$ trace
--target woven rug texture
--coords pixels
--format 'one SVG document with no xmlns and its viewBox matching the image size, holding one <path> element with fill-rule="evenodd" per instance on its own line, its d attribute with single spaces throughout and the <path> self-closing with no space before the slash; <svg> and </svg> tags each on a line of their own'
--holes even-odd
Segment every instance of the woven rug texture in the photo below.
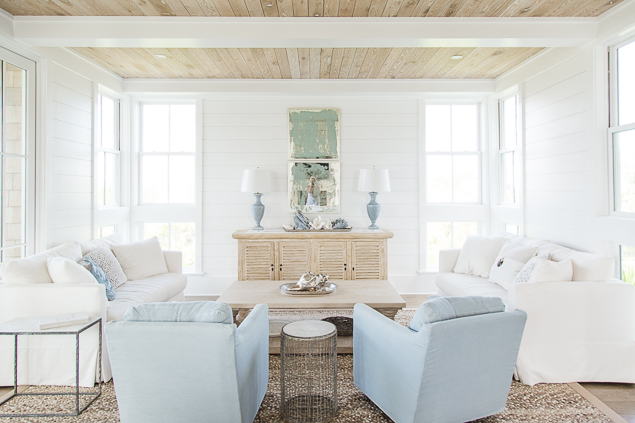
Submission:
<svg viewBox="0 0 635 423">
<path fill-rule="evenodd" d="M 611 423 L 610 419 L 566 384 L 542 384 L 531 387 L 513 381 L 505 410 L 498 414 L 477 421 L 482 423 L 511 422 L 578 423 L 582 422 Z M 353 358 L 351 354 L 339 354 L 338 359 L 338 413 L 331 423 L 349 423 L 366 422 L 379 423 L 392 421 L 362 393 L 353 385 Z M 28 423 L 53 422 L 104 423 L 119 422 L 119 418 L 114 387 L 112 381 L 103 385 L 102 396 L 78 417 L 23 418 L 6 420 L 13 422 Z M 61 398 L 57 397 L 19 397 L 0 407 L 0 413 L 46 413 L 67 412 L 73 409 L 74 400 L 69 396 Z M 256 423 L 282 422 L 279 411 L 280 399 L 280 358 L 276 355 L 270 355 L 270 378 L 267 392 L 255 420 Z M 37 386 L 28 389 L 37 392 L 68 392 L 74 389 L 69 387 L 51 387 Z M 411 309 L 398 312 L 395 320 L 404 325 L 408 324 L 414 313 Z M 301 312 L 291 315 L 276 312 L 273 318 L 295 320 L 299 317 L 305 317 L 306 313 Z M 315 317 L 323 318 L 334 314 L 327 312 Z"/>
</svg>

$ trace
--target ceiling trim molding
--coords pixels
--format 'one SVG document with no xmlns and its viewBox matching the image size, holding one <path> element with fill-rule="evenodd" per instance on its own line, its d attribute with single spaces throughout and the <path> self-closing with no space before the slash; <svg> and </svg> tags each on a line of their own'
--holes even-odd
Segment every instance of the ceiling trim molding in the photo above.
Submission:
<svg viewBox="0 0 635 423">
<path fill-rule="evenodd" d="M 598 18 L 319 18 L 275 18 L 125 17 L 25 17 L 14 17 L 14 37 L 33 46 L 46 47 L 132 47 L 155 48 L 263 48 L 413 47 L 579 47 L 595 39 L 598 31 Z"/>
<path fill-rule="evenodd" d="M 123 91 L 128 94 L 143 93 L 168 93 L 172 94 L 195 93 L 199 94 L 214 93 L 248 93 L 252 94 L 265 93 L 288 94 L 359 94 L 363 93 L 380 94 L 388 94 L 407 93 L 415 95 L 437 93 L 490 93 L 494 91 L 495 85 L 495 80 L 393 80 L 279 80 L 226 79 L 222 80 L 190 79 L 167 80 L 157 79 L 123 79 Z"/>
</svg>

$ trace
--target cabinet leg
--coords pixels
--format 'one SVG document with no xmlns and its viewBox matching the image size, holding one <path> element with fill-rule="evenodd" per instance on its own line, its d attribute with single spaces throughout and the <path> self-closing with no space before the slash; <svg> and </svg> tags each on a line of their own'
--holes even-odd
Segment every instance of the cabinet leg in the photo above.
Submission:
<svg viewBox="0 0 635 423">
<path fill-rule="evenodd" d="M 233 308 L 232 310 L 234 317 L 234 321 L 236 325 L 240 325 L 249 314 L 251 310 L 252 309 L 244 308 L 243 308 L 235 310 Z"/>
<path fill-rule="evenodd" d="M 377 308 L 375 310 L 387 317 L 393 320 L 399 310 L 400 309 L 394 308 Z"/>
</svg>

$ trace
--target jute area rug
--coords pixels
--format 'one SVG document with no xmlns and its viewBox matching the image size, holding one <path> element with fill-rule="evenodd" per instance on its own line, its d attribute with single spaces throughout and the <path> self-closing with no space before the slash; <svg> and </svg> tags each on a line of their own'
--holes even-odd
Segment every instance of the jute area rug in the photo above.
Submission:
<svg viewBox="0 0 635 423">
<path fill-rule="evenodd" d="M 530 387 L 513 381 L 505 410 L 499 414 L 477 421 L 483 423 L 506 422 L 568 422 L 575 423 L 586 422 L 611 423 L 610 419 L 566 384 L 543 384 Z M 353 359 L 351 354 L 339 354 L 338 359 L 338 416 L 330 422 L 337 423 L 375 422 L 380 423 L 392 421 L 353 385 Z M 38 418 L 23 418 L 6 420 L 13 422 L 119 422 L 119 418 L 114 388 L 112 381 L 104 385 L 101 397 L 78 417 Z M 71 410 L 73 404 L 70 398 L 55 399 L 51 397 L 20 397 L 0 407 L 0 414 L 14 412 L 25 413 L 53 413 Z M 270 355 L 270 378 L 267 392 L 255 420 L 256 423 L 281 422 L 279 410 L 280 400 L 280 360 L 278 355 Z M 414 311 L 400 311 L 395 320 L 402 324 L 407 325 L 411 319 Z M 53 392 L 68 391 L 66 387 L 39 387 L 28 388 L 38 392 L 47 391 Z M 277 318 L 285 317 L 279 314 Z"/>
</svg>

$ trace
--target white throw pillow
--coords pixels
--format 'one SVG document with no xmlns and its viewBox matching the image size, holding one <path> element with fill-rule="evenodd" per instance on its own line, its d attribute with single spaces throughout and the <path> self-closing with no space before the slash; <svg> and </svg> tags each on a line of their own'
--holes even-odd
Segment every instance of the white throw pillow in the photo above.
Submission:
<svg viewBox="0 0 635 423">
<path fill-rule="evenodd" d="M 573 276 L 573 267 L 571 259 L 564 260 L 559 262 L 552 261 L 543 256 L 538 256 L 529 260 L 515 278 L 514 283 L 554 282 L 567 281 L 571 281 Z"/>
<path fill-rule="evenodd" d="M 133 243 L 116 245 L 111 246 L 112 251 L 121 265 L 124 272 L 129 280 L 138 280 L 160 274 L 168 273 L 166 262 L 159 242 L 156 236 L 142 241 Z"/>
<path fill-rule="evenodd" d="M 507 257 L 496 262 L 501 264 L 499 265 L 495 264 L 490 270 L 489 281 L 499 285 L 508 291 L 510 285 L 513 283 L 518 273 L 522 270 L 526 263 Z"/>
<path fill-rule="evenodd" d="M 526 247 L 515 245 L 510 242 L 505 244 L 502 248 L 490 270 L 489 281 L 500 285 L 506 289 L 512 284 L 517 274 L 535 253 L 537 249 L 536 247 Z M 493 274 L 496 274 L 496 280 L 494 280 Z M 508 264 L 503 266 L 504 262 Z"/>
<path fill-rule="evenodd" d="M 466 241 L 461 250 L 454 269 L 454 273 L 473 275 L 488 278 L 490 270 L 503 246 L 509 241 L 505 238 L 496 237 L 476 236 L 471 235 L 467 237 Z"/>
<path fill-rule="evenodd" d="M 81 258 L 81 249 L 78 242 L 68 242 L 61 245 L 30 256 L 25 258 L 13 260 L 0 264 L 0 276 L 4 284 L 53 283 L 48 272 L 47 263 L 48 258 L 55 257 L 65 257 L 75 261 Z"/>
<path fill-rule="evenodd" d="M 96 239 L 89 241 L 81 241 L 80 244 L 83 256 L 98 248 L 106 248 L 110 250 L 113 245 L 120 244 L 122 243 L 122 239 L 120 234 L 115 233 L 98 239 Z"/>
<path fill-rule="evenodd" d="M 67 258 L 61 257 L 55 257 L 47 259 L 47 266 L 49 274 L 54 283 L 62 284 L 73 283 L 96 283 L 97 281 L 88 270 L 79 264 Z"/>
</svg>

